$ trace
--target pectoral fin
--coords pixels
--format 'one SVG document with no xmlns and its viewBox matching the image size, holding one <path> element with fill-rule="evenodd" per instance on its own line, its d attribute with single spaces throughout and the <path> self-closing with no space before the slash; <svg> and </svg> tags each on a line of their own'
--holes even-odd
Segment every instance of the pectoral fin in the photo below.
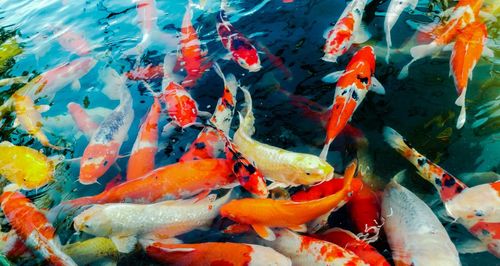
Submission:
<svg viewBox="0 0 500 266">
<path fill-rule="evenodd" d="M 273 231 L 268 227 L 263 225 L 259 225 L 253 224 L 252 227 L 257 234 L 262 238 L 269 241 L 273 241 L 277 238 L 276 237 Z"/>
<path fill-rule="evenodd" d="M 322 81 L 326 83 L 333 83 L 337 82 L 340 77 L 341 77 L 344 72 L 342 69 L 341 71 L 339 71 L 333 72 L 327 75 L 322 78 Z"/>
<path fill-rule="evenodd" d="M 370 90 L 376 93 L 381 95 L 385 95 L 385 89 L 381 83 L 374 77 L 372 77 L 372 84 Z"/>
<path fill-rule="evenodd" d="M 301 232 L 302 233 L 307 232 L 307 226 L 304 224 L 300 224 L 302 225 L 297 225 L 289 226 L 288 228 L 293 231 L 297 232 Z"/>
<path fill-rule="evenodd" d="M 134 236 L 112 236 L 111 239 L 116 246 L 118 251 L 122 253 L 130 253 L 135 247 L 136 242 L 137 244 L 137 238 Z"/>
<path fill-rule="evenodd" d="M 81 86 L 81 85 L 78 79 L 77 79 L 73 81 L 71 85 L 72 90 L 76 91 L 80 90 Z"/>
</svg>

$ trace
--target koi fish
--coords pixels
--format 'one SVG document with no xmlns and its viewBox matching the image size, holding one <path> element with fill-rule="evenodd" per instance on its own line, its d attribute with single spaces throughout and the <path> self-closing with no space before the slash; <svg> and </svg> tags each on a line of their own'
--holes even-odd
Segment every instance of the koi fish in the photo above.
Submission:
<svg viewBox="0 0 500 266">
<path fill-rule="evenodd" d="M 250 40 L 245 36 L 234 28 L 234 26 L 230 23 L 226 13 L 225 8 L 227 5 L 226 0 L 222 0 L 221 3 L 221 9 L 217 16 L 217 32 L 223 45 L 228 51 L 231 59 L 243 68 L 251 72 L 258 72 L 262 68 L 257 50 L 252 44 Z"/>
<path fill-rule="evenodd" d="M 209 190 L 214 190 L 220 188 L 228 188 L 234 186 L 236 180 L 232 172 L 231 163 L 224 159 L 204 159 L 173 164 L 158 168 L 139 178 L 122 183 L 98 194 L 93 196 L 83 197 L 61 203 L 59 208 L 55 208 L 51 209 L 52 215 L 66 206 L 76 207 L 93 204 L 118 203 L 122 202 L 143 203 L 151 203 L 168 198 L 175 199 L 184 198 L 196 195 L 200 193 L 208 194 Z"/>
<path fill-rule="evenodd" d="M 154 66 L 153 65 L 149 65 L 145 67 L 140 67 L 125 73 L 126 77 L 130 80 L 143 80 L 148 81 L 162 78 L 164 74 L 162 65 L 158 65 Z"/>
<path fill-rule="evenodd" d="M 119 150 L 125 139 L 129 128 L 134 118 L 134 113 L 132 105 L 132 98 L 125 84 L 125 80 L 117 72 L 110 68 L 104 75 L 103 79 L 108 82 L 102 92 L 112 99 L 119 97 L 120 103 L 113 111 L 99 126 L 99 127 L 92 136 L 87 146 L 84 151 L 81 161 L 79 180 L 81 184 L 93 184 L 114 164 L 117 159 Z"/>
<path fill-rule="evenodd" d="M 414 10 L 418 4 L 418 0 L 391 0 L 386 13 L 384 23 L 384 28 L 386 35 L 387 52 L 386 57 L 386 63 L 389 63 L 390 53 L 392 44 L 391 35 L 391 31 L 394 26 L 402 13 L 406 9 Z"/>
<path fill-rule="evenodd" d="M 459 32 L 465 27 L 476 20 L 484 0 L 460 0 L 455 7 L 445 11 L 445 16 L 449 15 L 449 19 L 442 25 L 440 25 L 433 29 L 432 32 L 435 38 L 431 43 L 416 46 L 410 49 L 412 60 L 403 67 L 397 79 L 403 79 L 407 77 L 410 65 L 414 62 L 422 58 L 432 55 L 441 50 L 455 39 Z"/>
<path fill-rule="evenodd" d="M 15 92 L 16 95 L 29 97 L 33 101 L 43 98 L 47 98 L 50 102 L 52 100 L 57 92 L 71 83 L 73 89 L 79 89 L 80 87 L 79 79 L 88 73 L 95 65 L 97 61 L 90 57 L 82 57 L 65 64 L 56 67 L 36 77 L 21 88 Z M 0 118 L 13 108 L 14 103 L 14 99 L 11 97 L 0 106 Z"/>
<path fill-rule="evenodd" d="M 325 76 L 322 81 L 332 83 L 337 82 L 335 91 L 334 102 L 331 108 L 332 109 L 327 128 L 327 132 L 324 147 L 319 157 L 326 160 L 329 148 L 333 141 L 343 129 L 351 118 L 353 114 L 363 100 L 367 92 L 370 90 L 380 94 L 385 94 L 385 90 L 379 81 L 373 76 L 375 72 L 375 55 L 372 46 L 365 46 L 354 54 L 347 66 L 345 71 L 337 71 Z"/>
<path fill-rule="evenodd" d="M 90 139 L 94 133 L 99 127 L 99 124 L 95 123 L 91 117 L 87 113 L 79 104 L 73 102 L 69 102 L 71 103 L 68 103 L 67 108 L 69 113 L 73 119 L 78 129 L 82 132 L 83 132 L 86 137 Z"/>
<path fill-rule="evenodd" d="M 11 37 L 0 44 L 0 73 L 3 72 L 8 65 L 8 62 L 17 55 L 21 54 L 23 51 L 22 47 L 19 44 L 16 38 L 17 37 Z"/>
<path fill-rule="evenodd" d="M 460 114 L 458 118 L 456 127 L 459 129 L 464 125 L 466 119 L 465 102 L 465 98 L 468 81 L 469 78 L 472 78 L 472 72 L 484 49 L 488 33 L 485 24 L 478 22 L 474 22 L 465 27 L 458 35 L 450 58 L 450 71 L 454 78 L 454 81 L 458 97 L 455 104 L 461 107 Z"/>
<path fill-rule="evenodd" d="M 181 30 L 180 49 L 181 55 L 180 60 L 182 65 L 186 71 L 187 75 L 181 84 L 185 87 L 194 87 L 197 80 L 201 78 L 204 72 L 209 68 L 211 64 L 205 60 L 206 51 L 201 51 L 201 44 L 196 31 L 192 24 L 192 11 L 191 7 L 193 3 L 189 1 L 186 8 L 186 11 L 183 18 Z"/>
<path fill-rule="evenodd" d="M 256 245 L 241 243 L 217 242 L 209 242 L 197 244 L 173 244 L 150 241 L 142 241 L 142 245 L 147 255 L 162 263 L 169 265 L 185 266 L 192 265 L 255 265 L 270 266 L 274 265 L 287 266 L 292 266 L 290 259 L 277 252 L 270 248 Z"/>
<path fill-rule="evenodd" d="M 368 184 L 359 179 L 361 188 L 357 193 L 356 192 L 347 204 L 351 219 L 353 222 L 358 232 L 367 237 L 366 241 L 375 241 L 378 237 L 379 231 L 382 225 L 380 218 L 380 201 L 376 192 L 372 190 Z"/>
<path fill-rule="evenodd" d="M 385 188 L 382 204 L 382 215 L 385 220 L 384 228 L 392 251 L 394 261 L 396 265 L 461 265 L 457 250 L 451 241 L 445 229 L 429 207 L 413 193 L 393 180 Z"/>
<path fill-rule="evenodd" d="M 82 231 L 89 234 L 99 236 L 110 237 L 120 252 L 129 253 L 134 247 L 138 239 L 163 239 L 172 238 L 176 236 L 193 230 L 197 228 L 210 225 L 213 219 L 217 216 L 222 205 L 226 203 L 229 199 L 230 193 L 216 201 L 216 194 L 210 195 L 204 199 L 197 201 L 197 199 L 166 201 L 147 205 L 141 204 L 115 203 L 100 205 L 93 205 L 91 208 L 87 209 L 74 218 L 74 227 L 77 232 Z"/>
<path fill-rule="evenodd" d="M 354 253 L 333 243 L 321 240 L 308 236 L 299 235 L 286 229 L 275 229 L 276 240 L 272 241 L 267 241 L 265 244 L 286 256 L 289 257 L 294 265 L 326 265 L 336 266 L 349 265 L 360 265 L 367 266 L 367 264 Z"/>
<path fill-rule="evenodd" d="M 49 223 L 44 214 L 37 209 L 35 205 L 20 192 L 4 191 L 0 197 L 1 207 L 7 219 L 21 240 L 34 252 L 38 254 L 45 259 L 51 264 L 56 265 L 77 265 L 69 256 L 62 252 L 60 243 L 53 226 Z"/>
<path fill-rule="evenodd" d="M 252 108 L 252 101 L 250 93 L 245 88 L 241 88 L 244 93 L 247 111 L 244 117 L 240 115 L 240 125 L 233 138 L 234 143 L 238 146 L 240 152 L 248 159 L 268 178 L 274 181 L 276 186 L 288 186 L 309 185 L 330 180 L 333 176 L 333 167 L 324 160 L 314 155 L 302 153 L 292 152 L 276 147 L 261 143 L 251 138 L 255 130 L 254 125 L 254 118 Z"/>
<path fill-rule="evenodd" d="M 115 245 L 110 239 L 101 237 L 97 237 L 86 240 L 77 242 L 63 246 L 63 251 L 67 254 L 72 257 L 75 262 L 79 265 L 86 265 L 98 262 L 111 261 L 117 261 L 120 255 Z"/>
<path fill-rule="evenodd" d="M 158 17 L 164 13 L 157 9 L 155 0 L 133 0 L 136 4 L 137 16 L 136 21 L 141 29 L 142 35 L 142 39 L 140 43 L 136 46 L 128 50 L 123 53 L 125 56 L 130 55 L 137 55 L 140 59 L 140 56 L 144 53 L 145 49 L 154 43 L 161 43 L 165 45 L 169 48 L 173 49 L 177 46 L 178 42 L 175 35 L 166 33 L 161 31 L 157 24 Z"/>
<path fill-rule="evenodd" d="M 92 49 L 91 46 L 85 38 L 79 33 L 71 29 L 71 27 L 64 28 L 55 28 L 55 34 L 60 45 L 66 50 L 72 53 L 76 54 L 80 56 L 84 56 L 90 53 Z"/>
<path fill-rule="evenodd" d="M 291 200 L 299 202 L 308 201 L 320 199 L 329 196 L 338 192 L 343 188 L 344 182 L 344 178 L 336 178 L 310 187 L 306 190 L 299 191 L 291 196 Z M 319 230 L 325 226 L 331 213 L 342 206 L 340 205 L 335 208 L 321 216 L 308 223 L 308 231 L 313 233 Z M 362 181 L 357 178 L 353 178 L 352 185 L 351 183 L 353 193 L 350 199 L 354 199 L 359 191 L 363 185 Z"/>
<path fill-rule="evenodd" d="M 129 159 L 127 167 L 127 180 L 131 180 L 142 176 L 153 170 L 155 166 L 155 158 L 158 148 L 158 121 L 162 111 L 160 102 L 158 98 L 154 97 L 153 103 L 145 119 L 140 128 Z"/>
<path fill-rule="evenodd" d="M 362 25 L 362 19 L 367 0 L 352 0 L 346 7 L 335 25 L 327 30 L 324 35 L 326 42 L 323 48 L 324 53 L 323 60 L 330 62 L 336 62 L 338 57 L 346 53 L 353 43 L 364 43 L 370 38 L 370 34 L 366 30 L 364 25 Z"/>
<path fill-rule="evenodd" d="M 14 122 L 14 127 L 20 126 L 40 142 L 43 146 L 53 148 L 51 149 L 60 150 L 65 148 L 51 144 L 48 138 L 41 128 L 43 127 L 42 118 L 40 112 L 45 111 L 49 108 L 45 106 L 35 106 L 34 102 L 30 97 L 25 95 L 19 94 L 16 92 L 8 99 L 13 101 L 13 107 L 16 114 L 16 118 Z"/>
<path fill-rule="evenodd" d="M 41 152 L 28 147 L 14 145 L 5 141 L 0 143 L 0 175 L 23 189 L 28 190 L 37 189 L 47 184 L 53 180 L 53 175 L 57 161 L 56 159 L 52 159 L 47 157 Z"/>
<path fill-rule="evenodd" d="M 365 262 L 371 266 L 388 266 L 390 265 L 384 257 L 372 246 L 366 242 L 360 239 L 355 235 L 351 232 L 340 228 L 333 228 L 326 231 L 319 235 L 314 235 L 319 239 L 327 241 L 335 244 L 348 250 L 352 252 L 358 256 Z"/>
<path fill-rule="evenodd" d="M 233 200 L 222 207 L 220 213 L 222 217 L 226 217 L 240 224 L 247 225 L 251 225 L 255 232 L 262 238 L 271 241 L 275 240 L 276 236 L 270 228 L 273 227 L 284 227 L 299 231 L 303 231 L 307 228 L 304 224 L 340 206 L 344 205 L 352 193 L 351 183 L 355 168 L 355 164 L 351 164 L 346 171 L 344 187 L 338 193 L 316 200 L 302 202 L 298 202 L 287 200 L 259 199 L 248 198 L 244 199 Z"/>
<path fill-rule="evenodd" d="M 177 126 L 183 128 L 185 128 L 195 124 L 198 114 L 198 105 L 185 88 L 181 85 L 171 80 L 165 88 L 163 92 L 162 99 L 166 106 L 166 110 L 169 116 L 172 120 L 164 129 L 163 131 L 167 131 L 167 128 Z"/>
<path fill-rule="evenodd" d="M 440 197 L 446 208 L 448 215 L 454 219 L 465 227 L 484 244 L 484 248 L 496 256 L 500 258 L 500 213 L 497 206 L 500 204 L 500 182 L 489 183 L 472 187 L 468 187 L 457 178 L 450 174 L 439 166 L 435 164 L 411 147 L 401 135 L 391 128 L 386 127 L 384 130 L 384 135 L 386 142 L 414 165 L 417 169 L 420 176 L 429 182 L 438 190 Z"/>
</svg>

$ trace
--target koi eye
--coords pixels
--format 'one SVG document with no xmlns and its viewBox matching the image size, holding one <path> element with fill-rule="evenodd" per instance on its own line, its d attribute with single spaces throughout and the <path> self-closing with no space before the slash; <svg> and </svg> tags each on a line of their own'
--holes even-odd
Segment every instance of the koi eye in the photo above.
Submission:
<svg viewBox="0 0 500 266">
<path fill-rule="evenodd" d="M 312 174 L 308 172 L 304 173 L 309 176 L 310 175 Z"/>
</svg>

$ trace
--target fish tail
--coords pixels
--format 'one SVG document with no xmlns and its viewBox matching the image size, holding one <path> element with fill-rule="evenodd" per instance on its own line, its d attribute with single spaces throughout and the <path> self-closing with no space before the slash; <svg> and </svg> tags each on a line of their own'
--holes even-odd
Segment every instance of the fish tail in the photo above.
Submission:
<svg viewBox="0 0 500 266">
<path fill-rule="evenodd" d="M 385 127 L 383 133 L 385 141 L 400 154 L 407 159 L 419 169 L 419 166 L 417 160 L 420 158 L 425 158 L 412 148 L 411 148 L 405 140 L 398 132 L 393 129 L 389 127 Z"/>
<path fill-rule="evenodd" d="M 319 157 L 324 160 L 328 159 L 327 158 L 328 153 L 330 145 L 332 141 L 333 140 L 328 140 L 324 145 L 324 146 L 321 152 Z"/>
<path fill-rule="evenodd" d="M 413 58 L 417 60 L 433 54 L 439 50 L 439 45 L 434 42 L 432 42 L 428 44 L 420 45 L 416 46 L 410 49 L 410 53 Z"/>
<path fill-rule="evenodd" d="M 250 136 L 254 134 L 255 130 L 254 125 L 254 120 L 255 120 L 252 109 L 252 100 L 250 92 L 246 88 L 242 87 L 240 87 L 244 94 L 245 101 L 246 107 L 246 112 L 244 117 L 243 118 L 240 113 L 240 127 L 244 130 L 243 131 Z"/>
</svg>

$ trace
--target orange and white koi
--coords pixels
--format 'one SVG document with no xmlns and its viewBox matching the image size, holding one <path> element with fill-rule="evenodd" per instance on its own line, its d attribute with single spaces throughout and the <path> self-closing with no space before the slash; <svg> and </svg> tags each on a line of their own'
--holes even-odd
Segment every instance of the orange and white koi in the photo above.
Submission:
<svg viewBox="0 0 500 266">
<path fill-rule="evenodd" d="M 275 182 L 275 186 L 288 186 L 309 185 L 330 180 L 333 176 L 333 167 L 324 160 L 315 155 L 303 153 L 293 152 L 259 142 L 251 138 L 255 130 L 251 96 L 247 89 L 241 88 L 244 93 L 246 105 L 246 113 L 244 117 L 240 115 L 240 125 L 233 137 L 233 141 L 237 145 L 240 152 L 251 162 L 269 179 Z"/>
<path fill-rule="evenodd" d="M 35 106 L 34 102 L 30 97 L 25 95 L 19 94 L 16 91 L 10 98 L 13 102 L 13 107 L 16 114 L 16 118 L 14 122 L 15 127 L 19 125 L 31 135 L 35 138 L 44 146 L 49 147 L 53 149 L 61 150 L 65 148 L 51 144 L 48 138 L 42 129 L 43 125 L 41 116 L 40 111 L 46 111 L 43 106 Z"/>
<path fill-rule="evenodd" d="M 366 242 L 360 239 L 355 235 L 351 232 L 340 228 L 333 228 L 324 232 L 319 235 L 314 235 L 319 239 L 327 241 L 333 243 L 350 251 L 355 254 L 370 266 L 390 266 L 386 259 L 372 246 Z"/>
<path fill-rule="evenodd" d="M 439 166 L 435 164 L 411 147 L 401 135 L 391 128 L 384 128 L 384 136 L 389 145 L 395 149 L 416 167 L 420 176 L 431 183 L 438 190 L 440 197 L 446 208 L 448 215 L 464 226 L 483 243 L 485 248 L 491 253 L 500 258 L 500 212 L 498 208 L 500 201 L 500 181 L 485 184 L 472 187 L 468 187 L 457 178 L 450 174 Z"/>
<path fill-rule="evenodd" d="M 98 236 L 109 237 L 115 244 L 120 252 L 127 253 L 131 251 L 135 245 L 138 239 L 166 239 L 174 237 L 204 226 L 209 226 L 214 218 L 218 215 L 220 207 L 229 200 L 230 193 L 217 200 L 215 194 L 210 195 L 203 199 L 172 200 L 151 204 L 112 203 L 100 205 L 98 204 L 87 209 L 74 218 L 74 227 L 77 232 L 81 231 L 93 235 Z"/>
<path fill-rule="evenodd" d="M 240 224 L 247 225 L 251 225 L 255 232 L 264 239 L 272 241 L 276 238 L 274 232 L 269 228 L 278 227 L 285 227 L 294 230 L 302 231 L 306 230 L 305 222 L 306 223 L 344 204 L 350 197 L 352 193 L 351 183 L 355 168 L 355 164 L 351 164 L 346 171 L 343 188 L 337 193 L 317 200 L 298 202 L 287 200 L 259 199 L 253 199 L 249 198 L 234 200 L 223 206 L 220 212 L 222 217 L 226 217 Z M 295 214 L 300 213 L 300 215 Z"/>
<path fill-rule="evenodd" d="M 286 229 L 278 229 L 274 231 L 276 238 L 274 241 L 269 241 L 265 242 L 265 245 L 271 247 L 291 259 L 293 265 L 323 265 L 336 266 L 351 265 L 368 266 L 365 262 L 354 253 L 335 244 L 308 236 L 303 236 Z"/>
<path fill-rule="evenodd" d="M 456 127 L 459 129 L 464 125 L 466 118 L 465 101 L 468 79 L 472 77 L 472 72 L 484 49 L 486 49 L 485 44 L 488 33 L 485 24 L 478 22 L 474 22 L 465 27 L 457 36 L 450 59 L 450 72 L 453 76 L 456 90 L 459 96 L 455 102 L 455 104 L 461 107 L 460 114 L 458 118 Z"/>
<path fill-rule="evenodd" d="M 157 9 L 155 0 L 133 0 L 136 4 L 137 16 L 136 20 L 139 25 L 141 29 L 142 35 L 142 39 L 140 43 L 136 46 L 128 50 L 123 53 L 125 55 L 136 55 L 140 57 L 149 46 L 156 42 L 164 44 L 168 48 L 174 50 L 177 46 L 178 42 L 176 36 L 173 34 L 169 34 L 161 31 L 157 24 L 158 17 L 164 13 Z"/>
<path fill-rule="evenodd" d="M 229 134 L 229 131 L 234 113 L 236 102 L 236 97 L 237 89 L 239 85 L 234 75 L 230 74 L 225 77 L 218 65 L 214 63 L 214 68 L 216 72 L 224 81 L 224 88 L 222 97 L 218 101 L 213 114 L 209 121 L 213 125 L 218 129 L 222 131 L 225 135 Z M 184 155 L 179 160 L 180 162 L 184 161 L 213 158 L 217 158 L 224 150 L 224 141 L 223 136 L 217 132 L 217 130 L 211 127 L 205 127 L 199 134 L 195 141 L 190 146 Z"/>
<path fill-rule="evenodd" d="M 433 55 L 435 53 L 441 50 L 455 39 L 459 32 L 465 27 L 476 20 L 483 3 L 483 0 L 460 0 L 456 6 L 445 11 L 445 15 L 450 15 L 449 19 L 442 25 L 439 25 L 431 31 L 435 37 L 431 43 L 416 46 L 410 49 L 412 60 L 403 67 L 397 79 L 403 79 L 407 77 L 410 65 L 414 62 L 422 58 Z"/>
<path fill-rule="evenodd" d="M 393 179 L 385 188 L 382 205 L 382 215 L 385 220 L 384 228 L 390 246 L 392 251 L 393 259 L 396 265 L 461 265 L 458 252 L 445 229 L 441 223 L 429 207 L 413 193 L 399 184 Z"/>
<path fill-rule="evenodd" d="M 118 153 L 127 135 L 127 133 L 134 117 L 134 113 L 132 105 L 132 98 L 125 84 L 124 77 L 120 76 L 113 69 L 109 69 L 104 75 L 104 79 L 107 83 L 103 91 L 111 99 L 120 99 L 120 103 L 113 111 L 99 126 L 99 127 L 92 136 L 87 146 L 84 151 L 81 161 L 79 180 L 81 184 L 93 184 L 114 164 L 118 157 Z"/>
<path fill-rule="evenodd" d="M 362 19 L 367 0 L 352 0 L 346 7 L 337 22 L 332 28 L 325 31 L 326 42 L 323 48 L 324 53 L 323 60 L 330 62 L 336 62 L 338 57 L 346 53 L 353 43 L 364 43 L 371 37 L 362 24 Z"/>
<path fill-rule="evenodd" d="M 55 34 L 60 45 L 66 50 L 72 53 L 76 54 L 80 56 L 84 56 L 90 53 L 92 50 L 91 46 L 85 38 L 79 33 L 75 31 L 70 27 L 64 28 L 55 28 Z"/>
<path fill-rule="evenodd" d="M 182 65 L 186 71 L 187 75 L 181 84 L 185 87 L 194 87 L 198 79 L 200 79 L 205 71 L 212 65 L 204 58 L 206 52 L 201 50 L 201 43 L 198 37 L 196 30 L 193 26 L 191 21 L 192 19 L 192 11 L 191 6 L 193 5 L 191 1 L 189 1 L 186 8 L 186 11 L 183 18 L 181 30 L 180 49 L 181 55 L 180 60 Z"/>
<path fill-rule="evenodd" d="M 44 214 L 36 208 L 36 206 L 20 192 L 4 191 L 0 197 L 1 207 L 7 219 L 18 236 L 33 252 L 39 255 L 53 265 L 77 265 L 69 256 L 62 252 L 60 243 L 54 228 L 48 221 Z"/>
<path fill-rule="evenodd" d="M 36 77 L 21 88 L 16 91 L 16 95 L 29 97 L 33 101 L 46 97 L 49 101 L 52 100 L 57 92 L 71 83 L 73 89 L 79 89 L 80 87 L 79 79 L 88 73 L 95 65 L 97 61 L 90 57 L 82 57 L 65 64 L 56 67 Z M 14 104 L 14 99 L 11 97 L 0 106 L 0 117 L 4 116 L 6 112 L 12 109 Z"/>
<path fill-rule="evenodd" d="M 169 265 L 185 266 L 192 265 L 237 265 L 260 266 L 291 266 L 292 264 L 289 258 L 286 257 L 270 248 L 256 245 L 241 243 L 217 242 L 210 242 L 195 244 L 174 244 L 150 241 L 140 241 L 145 250 L 147 255 L 162 263 Z"/>
<path fill-rule="evenodd" d="M 158 148 L 158 121 L 162 111 L 160 102 L 158 98 L 154 97 L 153 103 L 149 111 L 140 128 L 129 159 L 127 167 L 127 180 L 131 180 L 140 177 L 154 169 L 155 165 L 155 158 Z"/>
<path fill-rule="evenodd" d="M 205 159 L 172 164 L 158 168 L 139 178 L 124 182 L 98 194 L 93 196 L 84 197 L 68 201 L 61 203 L 60 208 L 55 208 L 51 209 L 51 213 L 56 212 L 65 206 L 76 207 L 93 204 L 117 203 L 121 202 L 144 203 L 152 203 L 166 198 L 175 199 L 184 198 L 196 195 L 200 193 L 206 194 L 210 191 L 216 189 L 234 186 L 236 181 L 231 169 L 232 163 L 224 159 Z"/>
<path fill-rule="evenodd" d="M 173 81 L 170 81 L 163 91 L 161 99 L 162 99 L 166 106 L 166 110 L 172 121 L 171 123 L 167 125 L 164 131 L 166 131 L 168 127 L 177 126 L 183 128 L 185 128 L 195 124 L 199 112 L 197 103 L 191 96 L 187 90 L 181 85 Z"/>
<path fill-rule="evenodd" d="M 327 127 L 327 132 L 324 147 L 319 157 L 326 160 L 330 145 L 346 125 L 365 97 L 367 92 L 370 90 L 381 94 L 385 93 L 384 88 L 377 79 L 373 76 L 375 72 L 375 55 L 372 46 L 365 46 L 354 54 L 347 66 L 345 71 L 340 71 L 334 72 L 324 77 L 322 81 L 332 83 L 337 82 L 335 91 L 334 102 L 331 108 L 331 113 Z"/>
<path fill-rule="evenodd" d="M 71 116 L 76 124 L 77 128 L 89 139 L 91 138 L 95 131 L 99 128 L 99 124 L 95 123 L 91 117 L 87 113 L 79 104 L 73 102 L 69 102 L 67 106 L 68 111 Z"/>
<path fill-rule="evenodd" d="M 242 67 L 250 72 L 257 72 L 262 68 L 259 56 L 257 50 L 247 37 L 235 29 L 233 25 L 230 23 L 225 10 L 227 4 L 225 0 L 221 1 L 221 9 L 217 16 L 217 31 L 220 39 L 223 45 L 228 51 L 232 59 Z"/>
</svg>

